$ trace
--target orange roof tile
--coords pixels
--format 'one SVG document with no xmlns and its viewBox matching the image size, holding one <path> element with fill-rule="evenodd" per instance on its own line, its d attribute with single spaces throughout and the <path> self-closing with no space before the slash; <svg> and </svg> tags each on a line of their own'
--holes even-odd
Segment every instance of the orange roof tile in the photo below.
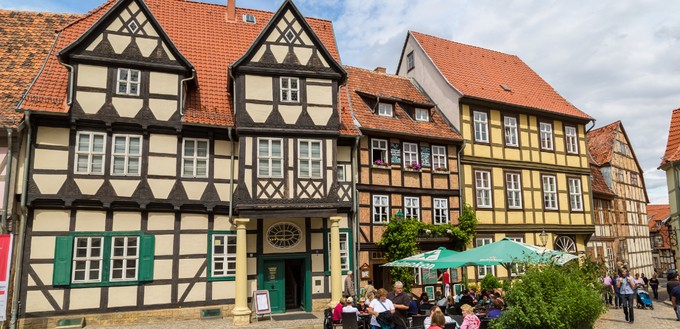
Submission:
<svg viewBox="0 0 680 329">
<path fill-rule="evenodd" d="M 232 98 L 228 73 L 229 66 L 243 55 L 273 15 L 273 13 L 249 9 L 236 8 L 236 21 L 227 23 L 226 18 L 227 5 L 212 4 L 179 0 L 144 0 L 147 5 L 164 30 L 178 49 L 196 69 L 198 86 L 191 89 L 188 94 L 187 107 L 184 113 L 184 122 L 209 125 L 233 126 Z M 66 112 L 67 72 L 58 62 L 56 57 L 53 53 L 49 58 L 47 67 L 36 83 L 23 107 L 25 109 L 59 112 Z M 61 50 L 85 32 L 112 7 L 115 1 L 111 0 L 91 12 L 83 18 L 64 29 L 57 41 L 57 50 Z M 309 18 L 308 22 L 333 57 L 340 62 L 331 21 Z M 238 19 L 245 14 L 253 14 L 257 20 L 257 24 L 250 24 Z"/>
<path fill-rule="evenodd" d="M 453 86 L 465 96 L 536 109 L 562 115 L 589 120 L 593 118 L 571 104 L 560 95 L 544 80 L 517 56 L 459 43 L 413 31 L 410 33 L 420 45 L 449 82 Z M 509 87 L 510 91 L 506 91 L 501 85 Z"/>
<path fill-rule="evenodd" d="M 647 216 L 649 220 L 648 225 L 651 229 L 655 224 L 657 222 L 666 219 L 670 216 L 670 208 L 669 204 L 647 204 Z"/>
<path fill-rule="evenodd" d="M 15 110 L 22 96 L 44 63 L 55 36 L 55 31 L 81 15 L 0 10 L 0 126 L 7 127 L 13 127 L 21 121 L 23 115 Z"/>
<path fill-rule="evenodd" d="M 673 162 L 680 160 L 680 109 L 675 109 L 672 114 L 668 137 L 666 149 L 661 162 L 660 167 L 664 166 L 668 163 Z"/>
<path fill-rule="evenodd" d="M 614 142 L 621 123 L 622 122 L 618 121 L 591 131 L 587 133 L 588 146 L 591 157 L 596 163 L 598 165 L 602 165 L 610 163 L 614 146 Z"/>
<path fill-rule="evenodd" d="M 592 187 L 595 193 L 603 194 L 608 196 L 615 197 L 616 195 L 609 187 L 606 182 L 598 166 L 591 165 L 590 167 L 591 171 Z"/>
<path fill-rule="evenodd" d="M 438 111 L 431 111 L 431 122 L 421 122 L 413 120 L 407 112 L 398 104 L 394 109 L 395 117 L 384 117 L 376 115 L 368 104 L 362 99 L 361 94 L 365 94 L 387 99 L 401 101 L 434 107 L 432 101 L 416 87 L 410 79 L 403 77 L 349 66 L 345 66 L 345 70 L 349 73 L 346 86 L 342 88 L 340 95 L 341 99 L 341 106 L 351 109 L 360 129 L 369 129 L 418 136 L 423 136 L 441 139 L 462 139 L 460 135 L 449 125 Z"/>
</svg>

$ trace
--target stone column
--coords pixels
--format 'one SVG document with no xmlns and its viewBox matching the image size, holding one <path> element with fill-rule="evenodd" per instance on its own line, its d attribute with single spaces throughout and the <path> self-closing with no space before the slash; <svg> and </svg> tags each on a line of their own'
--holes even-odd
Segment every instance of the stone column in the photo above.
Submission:
<svg viewBox="0 0 680 329">
<path fill-rule="evenodd" d="M 246 224 L 251 220 L 247 218 L 238 218 L 234 220 L 237 227 L 236 269 L 235 284 L 236 288 L 235 293 L 235 306 L 232 312 L 234 317 L 233 321 L 234 325 L 248 325 L 250 322 L 251 314 L 251 310 L 248 306 L 247 300 L 248 296 L 247 261 L 247 241 Z"/>
<path fill-rule="evenodd" d="M 342 289 L 343 291 L 342 282 L 341 264 L 340 249 L 340 236 L 339 221 L 343 218 L 335 216 L 336 217 L 330 217 L 331 229 L 330 227 L 331 259 L 331 299 L 329 303 L 329 307 L 335 307 L 342 295 Z"/>
</svg>

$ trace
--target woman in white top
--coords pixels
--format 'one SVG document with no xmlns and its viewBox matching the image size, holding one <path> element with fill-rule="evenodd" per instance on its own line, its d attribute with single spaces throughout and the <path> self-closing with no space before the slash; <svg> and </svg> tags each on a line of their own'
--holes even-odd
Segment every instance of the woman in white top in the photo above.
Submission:
<svg viewBox="0 0 680 329">
<path fill-rule="evenodd" d="M 376 298 L 372 300 L 369 306 L 368 312 L 372 315 L 370 323 L 372 329 L 381 329 L 381 324 L 377 320 L 377 316 L 381 313 L 386 311 L 390 311 L 391 315 L 395 313 L 395 309 L 393 304 L 390 300 L 386 298 L 388 294 L 384 288 L 380 288 L 376 293 Z"/>
</svg>

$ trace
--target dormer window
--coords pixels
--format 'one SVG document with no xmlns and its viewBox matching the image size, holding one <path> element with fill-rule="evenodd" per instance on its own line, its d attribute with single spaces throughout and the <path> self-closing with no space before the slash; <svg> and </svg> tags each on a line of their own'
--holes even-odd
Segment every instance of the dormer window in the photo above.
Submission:
<svg viewBox="0 0 680 329">
<path fill-rule="evenodd" d="M 281 102 L 291 102 L 295 103 L 299 102 L 299 78 L 287 77 L 281 77 L 280 83 L 281 95 Z"/>
<path fill-rule="evenodd" d="M 415 120 L 417 121 L 421 121 L 428 122 L 429 120 L 429 111 L 426 109 L 416 108 L 415 111 Z"/>
<path fill-rule="evenodd" d="M 117 90 L 117 94 L 121 95 L 125 95 L 138 96 L 139 94 L 140 77 L 141 75 L 139 70 L 128 69 L 118 68 Z"/>
<path fill-rule="evenodd" d="M 243 17 L 243 21 L 247 23 L 254 24 L 256 23 L 256 19 L 254 15 L 250 14 L 244 14 Z"/>
<path fill-rule="evenodd" d="M 379 103 L 378 110 L 378 114 L 381 116 L 393 117 L 393 105 L 388 103 Z"/>
</svg>

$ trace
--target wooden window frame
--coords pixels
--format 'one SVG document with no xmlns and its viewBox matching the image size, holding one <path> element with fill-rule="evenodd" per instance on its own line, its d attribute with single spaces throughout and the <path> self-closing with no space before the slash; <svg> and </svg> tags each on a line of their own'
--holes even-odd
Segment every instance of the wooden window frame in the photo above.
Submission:
<svg viewBox="0 0 680 329">
<path fill-rule="evenodd" d="M 428 109 L 422 108 L 415 108 L 414 111 L 414 117 L 415 121 L 422 122 L 429 122 L 430 120 L 430 114 Z M 419 118 L 419 113 L 424 113 L 425 115 L 425 117 L 423 118 Z"/>
<path fill-rule="evenodd" d="M 573 125 L 569 125 L 565 124 L 564 127 L 564 132 L 565 150 L 567 154 L 576 155 L 580 154 L 579 153 L 579 144 L 578 131 L 578 127 Z M 573 141 L 573 143 L 570 143 L 570 138 L 571 138 L 568 132 L 569 127 L 570 128 L 574 130 Z M 573 145 L 574 150 L 570 150 L 570 145 Z"/>
<path fill-rule="evenodd" d="M 415 68 L 415 63 L 414 52 L 412 51 L 408 53 L 406 57 L 407 57 L 407 73 Z"/>
<path fill-rule="evenodd" d="M 447 224 L 450 222 L 449 217 L 449 211 L 450 211 L 448 198 L 436 198 L 432 197 L 433 207 L 432 211 L 433 217 L 433 225 L 440 225 Z M 437 207 L 437 201 L 445 203 L 445 207 Z M 437 213 L 439 210 L 441 213 L 439 216 Z"/>
<path fill-rule="evenodd" d="M 415 162 L 415 163 L 420 164 L 419 145 L 418 143 L 407 142 L 403 142 L 402 145 L 402 155 L 403 159 L 402 163 L 404 168 L 408 168 L 411 164 Z M 407 153 L 409 154 L 409 158 L 412 158 L 412 155 L 415 155 L 415 161 L 413 161 L 407 162 Z M 415 146 L 415 152 L 410 151 L 409 149 L 408 153 L 406 147 L 408 144 L 410 148 L 411 146 Z"/>
<path fill-rule="evenodd" d="M 421 201 L 420 197 L 414 196 L 404 196 L 402 201 L 403 203 L 403 213 L 405 218 L 412 218 L 416 219 L 421 220 Z M 412 216 L 411 211 L 407 209 L 406 202 L 408 198 L 412 201 L 416 200 L 417 204 L 416 207 L 407 207 L 412 210 L 415 209 L 416 215 L 416 217 Z M 411 214 L 411 216 L 408 215 Z"/>
<path fill-rule="evenodd" d="M 440 145 L 431 145 L 432 161 L 431 165 L 433 170 L 438 170 L 444 171 L 448 170 L 448 151 L 446 146 Z M 435 154 L 435 148 L 443 150 L 443 154 Z"/>
<path fill-rule="evenodd" d="M 288 103 L 300 103 L 301 93 L 300 82 L 301 79 L 297 77 L 280 77 L 279 82 L 280 80 L 280 98 L 281 102 Z M 296 88 L 292 87 L 294 80 L 298 86 Z M 297 99 L 293 99 L 293 93 L 296 92 Z M 284 81 L 286 81 L 289 87 L 284 87 Z M 284 97 L 284 92 L 287 92 L 286 97 Z"/>
<path fill-rule="evenodd" d="M 138 70 L 127 68 L 118 68 L 116 78 L 116 95 L 133 96 L 139 96 L 140 94 L 142 75 L 140 70 Z M 125 92 L 121 92 L 120 89 L 121 84 L 125 84 L 126 88 Z M 127 78 L 121 78 L 121 72 L 127 72 Z M 136 82 L 132 78 L 133 73 L 136 73 L 138 78 Z M 136 93 L 131 91 L 133 85 L 137 85 Z"/>
<path fill-rule="evenodd" d="M 377 112 L 379 116 L 388 117 L 393 117 L 394 115 L 394 104 L 390 103 L 383 102 L 379 102 L 377 106 L 378 106 L 378 108 Z M 389 112 L 386 110 L 389 109 Z M 384 112 L 382 111 L 385 110 Z"/>
<path fill-rule="evenodd" d="M 390 196 L 381 194 L 375 194 L 371 196 L 371 222 L 375 224 L 385 224 L 389 223 L 390 219 Z M 381 210 L 380 214 L 376 213 L 376 206 L 384 208 L 384 214 Z M 380 203 L 379 205 L 376 205 L 376 198 L 380 198 L 381 202 L 384 197 L 385 204 Z M 385 216 L 386 218 L 385 220 L 381 220 L 377 221 L 376 219 L 376 215 Z"/>
<path fill-rule="evenodd" d="M 492 171 L 487 169 L 473 169 L 474 178 L 474 182 L 473 187 L 474 185 L 475 201 L 475 207 L 478 209 L 493 209 L 493 188 L 492 175 Z M 477 173 L 484 173 L 488 175 L 488 181 L 489 205 L 480 205 L 479 202 L 478 192 L 481 190 L 487 190 L 487 188 L 480 189 L 477 184 Z"/>
<path fill-rule="evenodd" d="M 519 120 L 518 116 L 512 115 L 502 115 L 503 123 L 503 143 L 505 147 L 515 148 L 519 148 L 520 147 L 519 124 Z M 506 123 L 506 118 L 510 118 L 515 120 L 514 132 L 515 134 L 516 143 L 514 144 L 509 144 L 507 141 L 507 130 L 508 126 Z"/>
<path fill-rule="evenodd" d="M 506 197 L 506 210 L 523 210 L 523 197 L 522 180 L 522 176 L 521 172 L 511 171 L 505 171 L 504 174 Z M 518 180 L 517 183 L 519 185 L 519 189 L 514 189 L 511 191 L 508 182 L 508 177 L 511 175 L 517 175 Z M 508 200 L 510 192 L 519 193 L 519 206 L 511 206 Z"/>
<path fill-rule="evenodd" d="M 379 160 L 386 164 L 389 164 L 389 140 L 385 139 L 373 138 L 371 138 L 371 164 L 374 165 L 377 160 Z M 375 159 L 374 154 L 374 150 L 380 150 L 382 155 L 384 155 L 384 159 Z M 380 145 L 377 146 L 377 147 L 373 144 L 376 142 L 379 144 L 384 142 L 385 143 L 385 147 L 383 150 Z"/>
<path fill-rule="evenodd" d="M 114 134 L 111 139 L 112 140 L 111 151 L 111 165 L 110 172 L 112 176 L 140 176 L 142 167 L 143 139 L 143 135 L 125 134 Z M 139 149 L 137 154 L 130 154 L 130 143 L 132 139 L 139 139 Z M 121 153 L 116 151 L 116 140 L 119 138 L 125 138 L 125 151 Z M 114 171 L 116 162 L 116 158 L 123 158 L 123 173 L 117 173 Z M 138 161 L 137 173 L 131 173 L 129 166 L 130 159 L 134 159 L 135 157 Z"/>
<path fill-rule="evenodd" d="M 285 177 L 284 170 L 284 153 L 285 155 L 284 146 L 284 141 L 282 138 L 258 137 L 256 142 L 257 142 L 256 150 L 257 168 L 257 178 L 266 178 L 281 179 Z M 280 147 L 280 156 L 274 156 L 273 154 L 272 141 L 279 141 L 281 146 Z M 276 159 L 280 161 L 280 176 L 273 176 L 273 163 Z M 268 153 L 265 157 L 260 155 L 260 141 L 267 141 L 267 147 Z M 266 160 L 268 164 L 267 163 L 268 173 L 266 174 L 260 174 L 260 160 Z"/>
<path fill-rule="evenodd" d="M 181 178 L 208 178 L 210 175 L 210 140 L 201 138 L 183 138 L 182 143 L 182 159 Z M 200 161 L 205 161 L 206 165 L 205 170 L 205 175 L 198 175 L 197 170 L 197 165 Z M 198 156 L 198 147 L 200 142 L 204 142 L 206 146 L 205 156 Z M 186 155 L 188 141 L 189 142 L 194 144 L 194 155 Z M 191 175 L 185 173 L 187 159 L 191 161 L 192 171 Z"/>
<path fill-rule="evenodd" d="M 488 111 L 472 110 L 472 117 L 473 141 L 476 143 L 486 144 L 490 144 L 489 115 Z M 483 114 L 485 115 L 485 122 L 479 121 L 480 125 L 484 125 L 485 129 L 484 133 L 486 136 L 486 140 L 478 139 L 477 134 L 478 129 L 477 128 L 477 120 L 475 116 L 476 113 Z M 480 137 L 482 135 L 480 132 Z"/>
<path fill-rule="evenodd" d="M 74 164 L 74 174 L 91 175 L 104 175 L 106 163 L 105 164 L 107 144 L 107 133 L 88 131 L 79 131 L 76 135 L 76 146 L 74 151 L 75 155 Z M 83 135 L 89 135 L 88 150 L 84 151 L 79 151 L 80 145 L 80 137 Z M 87 156 L 87 171 L 78 171 L 78 161 L 80 156 Z M 102 151 L 94 151 L 94 136 L 98 136 L 103 138 L 102 143 Z M 101 158 L 101 171 L 96 172 L 92 170 L 93 160 L 96 157 Z"/>
<path fill-rule="evenodd" d="M 324 158 L 323 153 L 323 141 L 314 139 L 299 139 L 298 142 L 298 152 L 297 156 L 298 160 L 298 177 L 308 179 L 323 179 L 324 168 L 323 161 Z M 312 157 L 312 144 L 319 144 L 319 157 L 317 158 Z M 302 149 L 301 144 L 303 143 L 309 143 L 308 150 L 308 154 L 304 156 L 301 152 Z M 308 165 L 308 175 L 303 175 L 302 168 L 302 163 L 306 161 Z M 318 175 L 314 175 L 313 168 L 314 163 L 319 163 L 319 171 Z"/>
<path fill-rule="evenodd" d="M 553 174 L 541 174 L 542 201 L 544 211 L 559 211 L 559 194 L 557 184 L 557 176 Z M 546 195 L 549 193 L 554 193 L 555 197 L 555 208 L 550 207 L 550 208 L 546 207 Z M 546 192 L 545 185 L 545 178 L 552 178 L 554 185 L 554 191 Z"/>
<path fill-rule="evenodd" d="M 569 200 L 569 207 L 571 212 L 584 212 L 583 186 L 581 178 L 576 176 L 568 176 L 567 179 L 568 190 Z M 573 206 L 572 197 L 574 196 L 578 196 L 580 204 L 580 209 L 574 208 Z M 578 193 L 572 193 L 572 182 L 578 182 L 578 189 L 579 189 Z"/>
<path fill-rule="evenodd" d="M 544 121 L 539 121 L 538 126 L 539 124 L 539 142 L 540 150 L 554 152 L 555 150 L 554 124 L 552 122 Z M 550 147 L 544 144 L 543 133 L 544 135 L 543 126 L 546 125 L 550 127 L 549 135 Z"/>
<path fill-rule="evenodd" d="M 235 269 L 232 275 L 225 265 L 232 263 L 236 264 L 236 252 L 232 253 L 228 252 L 228 239 L 232 238 L 236 239 L 236 231 L 209 231 L 208 236 L 208 281 L 234 281 L 236 274 Z M 224 257 L 224 266 L 223 268 L 224 274 L 215 274 L 215 237 L 223 237 L 225 242 L 224 248 L 224 252 L 219 255 L 220 257 Z"/>
</svg>

